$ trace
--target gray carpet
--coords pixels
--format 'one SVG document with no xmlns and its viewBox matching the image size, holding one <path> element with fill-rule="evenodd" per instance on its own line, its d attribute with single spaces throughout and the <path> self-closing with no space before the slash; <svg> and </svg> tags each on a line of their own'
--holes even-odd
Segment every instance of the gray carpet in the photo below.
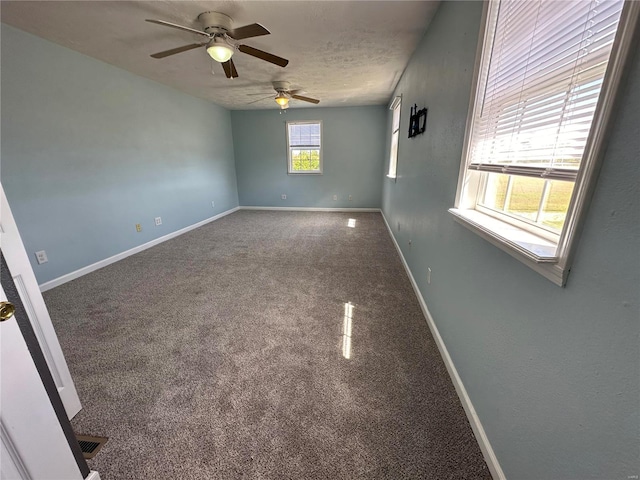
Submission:
<svg viewBox="0 0 640 480">
<path fill-rule="evenodd" d="M 379 213 L 348 213 L 241 211 L 45 293 L 45 297 L 84 407 L 73 421 L 75 432 L 111 438 L 89 465 L 105 479 L 357 479 L 361 478 L 490 479 L 490 475 L 405 272 Z M 351 352 L 344 347 L 345 304 L 351 302 Z M 356 219 L 355 228 L 347 227 L 348 219 Z"/>
</svg>

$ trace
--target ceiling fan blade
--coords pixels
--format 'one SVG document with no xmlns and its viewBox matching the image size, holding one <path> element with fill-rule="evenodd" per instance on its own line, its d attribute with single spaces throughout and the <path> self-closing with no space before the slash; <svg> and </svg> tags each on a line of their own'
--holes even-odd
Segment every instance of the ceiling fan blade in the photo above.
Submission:
<svg viewBox="0 0 640 480">
<path fill-rule="evenodd" d="M 238 74 L 235 66 L 232 59 L 231 59 L 226 62 L 222 63 L 222 66 L 224 70 L 225 74 L 227 78 L 237 78 Z"/>
<path fill-rule="evenodd" d="M 270 34 L 270 31 L 260 24 L 255 23 L 253 24 L 247 25 L 233 29 L 227 33 L 232 39 L 238 40 Z"/>
<path fill-rule="evenodd" d="M 146 19 L 147 22 L 178 29 L 206 36 L 207 37 L 212 37 L 208 33 L 188 27 L 183 26 L 164 21 L 160 20 Z"/>
<path fill-rule="evenodd" d="M 262 101 L 267 99 L 271 99 L 274 98 L 272 93 L 271 95 L 261 98 L 257 100 L 252 101 L 247 103 L 246 105 L 248 105 Z"/>
<path fill-rule="evenodd" d="M 320 100 L 315 99 L 294 94 L 291 94 L 291 97 L 295 99 L 311 103 L 316 104 L 320 103 Z"/>
<path fill-rule="evenodd" d="M 233 78 L 238 78 L 238 76 L 239 76 L 234 63 L 232 59 L 229 60 L 229 61 L 231 65 L 232 77 Z"/>
<path fill-rule="evenodd" d="M 238 48 L 241 52 L 255 57 L 274 64 L 279 66 L 284 67 L 288 64 L 288 60 L 252 47 L 245 45 L 239 45 Z"/>
<path fill-rule="evenodd" d="M 151 55 L 152 58 L 160 59 L 169 56 L 187 51 L 206 45 L 206 43 L 201 43 L 197 44 L 192 44 L 179 47 L 161 52 L 156 53 Z"/>
</svg>

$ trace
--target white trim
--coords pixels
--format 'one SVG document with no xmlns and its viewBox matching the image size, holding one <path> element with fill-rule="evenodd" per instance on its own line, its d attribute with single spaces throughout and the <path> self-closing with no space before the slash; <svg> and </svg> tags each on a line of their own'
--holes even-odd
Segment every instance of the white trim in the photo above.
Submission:
<svg viewBox="0 0 640 480">
<path fill-rule="evenodd" d="M 480 77 L 481 66 L 484 60 L 487 26 L 487 19 L 489 12 L 489 7 L 490 1 L 483 2 L 483 9 L 481 18 L 479 35 L 476 50 L 476 54 L 471 87 L 469 95 L 469 105 L 466 122 L 461 161 L 454 204 L 454 207 L 458 209 L 465 208 L 473 208 L 468 202 L 463 202 L 466 198 L 462 195 L 463 189 L 473 187 L 475 191 L 466 196 L 475 198 L 475 192 L 477 194 L 478 180 L 472 181 L 473 185 L 465 185 L 465 180 L 467 177 L 467 159 L 469 155 L 470 147 L 470 142 L 473 125 L 473 119 L 475 116 L 477 91 L 477 87 Z"/>
<path fill-rule="evenodd" d="M 509 226 L 515 227 L 524 232 L 544 239 L 550 242 L 557 248 L 560 235 L 543 224 L 538 224 L 524 217 L 519 217 L 514 213 L 506 211 L 502 211 L 488 207 L 482 204 L 477 203 L 475 210 L 467 209 L 461 211 L 467 212 L 474 211 L 482 215 L 489 217 Z M 548 184 L 543 186 L 540 204 L 544 201 L 544 194 L 548 195 Z M 508 192 L 513 191 L 510 185 Z M 537 213 L 540 214 L 540 207 Z"/>
<path fill-rule="evenodd" d="M 475 210 L 460 210 L 452 208 L 448 210 L 453 217 L 455 221 L 472 231 L 543 276 L 562 288 L 566 283 L 569 272 L 569 270 L 561 268 L 557 263 L 557 260 L 549 259 L 545 260 L 531 253 L 531 251 L 512 241 L 496 233 L 496 231 L 508 231 L 508 224 L 496 219 L 491 219 L 495 222 L 503 223 L 504 228 L 488 228 L 479 219 L 483 216 L 490 220 L 492 217 L 487 217 Z M 525 231 L 520 231 L 519 233 L 530 235 L 533 239 L 535 236 Z M 536 246 L 542 246 L 542 240 Z"/>
<path fill-rule="evenodd" d="M 133 248 L 117 254 L 59 277 L 39 285 L 40 291 L 44 292 L 51 289 L 92 272 L 147 249 L 200 227 L 232 213 L 240 209 L 240 207 L 236 207 L 201 221 L 168 234 Z"/>
<path fill-rule="evenodd" d="M 285 211 L 307 211 L 330 212 L 381 212 L 381 208 L 333 208 L 311 207 L 282 207 L 260 206 L 240 206 L 239 209 L 242 210 L 262 210 Z"/>
<path fill-rule="evenodd" d="M 85 480 L 101 480 L 100 477 L 99 473 L 96 471 L 91 471 L 87 477 L 86 476 Z"/>
<path fill-rule="evenodd" d="M 426 321 L 439 350 L 461 402 L 488 467 L 494 479 L 495 480 L 506 480 L 505 476 L 482 425 L 480 420 L 447 349 L 422 295 L 390 226 L 383 212 L 381 212 L 383 219 L 409 278 L 420 305 Z"/>
<path fill-rule="evenodd" d="M 517 222 L 506 222 L 501 218 L 496 216 L 490 215 L 491 211 L 485 212 L 485 209 L 467 210 L 460 210 L 451 208 L 448 212 L 464 220 L 485 231 L 510 247 L 517 251 L 528 259 L 537 263 L 557 263 L 558 259 L 556 254 L 557 248 L 557 243 L 543 236 L 522 227 Z"/>
</svg>

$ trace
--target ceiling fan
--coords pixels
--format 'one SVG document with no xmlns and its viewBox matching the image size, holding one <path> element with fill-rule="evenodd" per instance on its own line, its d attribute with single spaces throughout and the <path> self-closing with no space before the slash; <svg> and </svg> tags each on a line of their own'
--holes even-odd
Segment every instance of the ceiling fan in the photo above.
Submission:
<svg viewBox="0 0 640 480">
<path fill-rule="evenodd" d="M 207 38 L 205 42 L 191 44 L 152 54 L 151 57 L 158 59 L 163 58 L 204 46 L 207 52 L 212 59 L 222 64 L 225 74 L 227 78 L 238 78 L 238 73 L 231 57 L 236 50 L 284 68 L 288 64 L 288 60 L 250 46 L 241 44 L 235 44 L 234 41 L 270 34 L 269 30 L 257 23 L 247 25 L 232 29 L 232 20 L 229 16 L 216 12 L 205 12 L 198 15 L 198 20 L 203 26 L 203 31 L 160 20 L 146 19 L 147 22 L 169 27 L 201 35 Z"/>
<path fill-rule="evenodd" d="M 290 99 L 294 99 L 316 104 L 320 103 L 320 100 L 301 95 L 300 94 L 306 92 L 297 89 L 293 90 L 290 89 L 290 82 L 284 81 L 274 81 L 272 85 L 277 94 L 275 98 L 276 103 L 284 110 L 288 108 Z M 269 98 L 273 98 L 272 93 L 268 96 L 248 103 L 250 104 L 255 103 Z"/>
</svg>

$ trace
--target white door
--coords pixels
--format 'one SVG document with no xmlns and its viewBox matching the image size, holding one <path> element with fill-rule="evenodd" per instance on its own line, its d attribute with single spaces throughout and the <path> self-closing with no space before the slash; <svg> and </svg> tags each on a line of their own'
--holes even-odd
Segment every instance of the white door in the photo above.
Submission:
<svg viewBox="0 0 640 480">
<path fill-rule="evenodd" d="M 69 419 L 73 418 L 81 410 L 81 404 L 48 312 L 30 263 L 2 186 L 0 185 L 1 198 L 0 225 L 0 245 L 9 269 L 12 275 L 22 302 L 39 343 Z"/>
<path fill-rule="evenodd" d="M 0 322 L 0 479 L 5 480 L 24 479 L 79 480 L 83 478 L 38 373 L 15 318 Z M 5 293 L 0 284 L 0 301 L 6 301 Z"/>
</svg>

